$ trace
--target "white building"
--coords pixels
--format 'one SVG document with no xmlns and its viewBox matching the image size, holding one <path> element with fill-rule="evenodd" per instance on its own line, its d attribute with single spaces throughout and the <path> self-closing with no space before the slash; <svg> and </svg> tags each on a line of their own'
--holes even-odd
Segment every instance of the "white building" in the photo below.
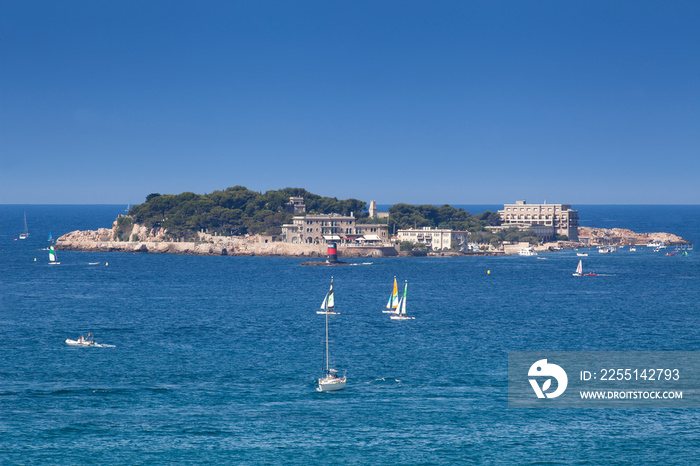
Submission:
<svg viewBox="0 0 700 466">
<path fill-rule="evenodd" d="M 468 237 L 469 233 L 466 231 L 457 231 L 449 229 L 432 229 L 429 227 L 424 227 L 419 229 L 414 229 L 398 230 L 397 234 L 397 238 L 400 243 L 406 241 L 410 242 L 424 244 L 429 248 L 433 250 L 442 250 L 451 249 L 453 242 L 457 244 L 457 249 L 466 248 L 468 243 Z"/>
<path fill-rule="evenodd" d="M 342 245 L 349 244 L 360 244 L 367 245 L 389 243 L 388 225 L 382 224 L 358 224 L 354 215 L 346 216 L 335 214 L 309 214 L 309 215 L 293 217 L 293 224 L 282 224 L 282 231 L 283 241 L 295 244 L 299 243 L 314 244 L 324 244 L 329 241 L 335 241 Z"/>
<path fill-rule="evenodd" d="M 559 204 L 527 204 L 524 199 L 513 204 L 504 204 L 504 209 L 497 211 L 501 218 L 502 227 L 530 227 L 538 236 L 546 238 L 557 234 L 567 236 L 570 241 L 578 241 L 578 212 L 571 209 L 571 205 Z"/>
</svg>

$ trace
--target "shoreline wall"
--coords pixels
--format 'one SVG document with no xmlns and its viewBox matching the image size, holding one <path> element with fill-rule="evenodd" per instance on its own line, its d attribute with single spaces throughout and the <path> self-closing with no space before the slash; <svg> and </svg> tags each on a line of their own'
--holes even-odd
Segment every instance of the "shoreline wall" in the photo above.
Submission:
<svg viewBox="0 0 700 466">
<path fill-rule="evenodd" d="M 103 228 L 97 230 L 75 231 L 66 234 L 57 239 L 56 248 L 60 250 L 90 251 L 103 252 L 160 253 L 204 255 L 310 257 L 326 257 L 326 246 L 313 244 L 296 244 L 273 241 L 272 237 L 256 235 L 240 237 L 216 236 L 199 232 L 197 241 L 170 241 L 166 239 L 166 231 L 160 228 L 150 230 L 140 224 L 133 225 L 127 236 L 132 241 L 121 241 L 117 239 L 120 231 L 116 220 L 111 229 Z M 589 227 L 579 227 L 579 242 L 562 242 L 553 244 L 567 248 L 584 247 L 595 247 L 601 245 L 645 245 L 652 241 L 662 241 L 669 245 L 687 245 L 692 244 L 678 236 L 666 233 L 637 233 L 624 229 L 605 229 Z M 347 247 L 339 246 L 340 257 L 385 257 L 410 255 L 403 252 L 400 255 L 396 248 L 391 246 L 371 247 Z M 428 252 L 432 256 L 475 255 L 514 254 L 521 246 L 511 248 L 505 248 L 498 251 L 487 251 L 475 254 L 467 254 L 449 251 Z M 549 248 L 552 243 L 536 248 L 541 251 Z"/>
</svg>

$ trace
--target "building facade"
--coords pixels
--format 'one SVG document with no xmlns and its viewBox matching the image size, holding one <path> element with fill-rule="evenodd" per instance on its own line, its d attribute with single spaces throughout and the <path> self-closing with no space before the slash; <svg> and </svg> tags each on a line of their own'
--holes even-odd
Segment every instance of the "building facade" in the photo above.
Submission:
<svg viewBox="0 0 700 466">
<path fill-rule="evenodd" d="M 468 248 L 468 237 L 469 233 L 466 231 L 459 231 L 447 229 L 431 229 L 429 226 L 417 229 L 412 229 L 398 230 L 397 234 L 397 238 L 400 243 L 406 241 L 419 244 L 425 244 L 429 249 L 436 250 L 442 250 L 451 249 L 455 242 L 458 249 Z"/>
<path fill-rule="evenodd" d="M 513 204 L 505 204 L 504 209 L 498 211 L 503 227 L 530 227 L 538 237 L 549 238 L 555 234 L 567 236 L 570 241 L 578 241 L 578 212 L 571 209 L 571 205 L 559 204 L 527 204 L 524 199 Z"/>
<path fill-rule="evenodd" d="M 293 217 L 293 223 L 282 225 L 282 233 L 283 241 L 295 244 L 324 244 L 329 241 L 337 242 L 341 245 L 362 245 L 383 244 L 389 242 L 388 225 L 378 224 L 359 224 L 353 215 L 347 216 L 336 214 L 311 214 Z"/>
</svg>

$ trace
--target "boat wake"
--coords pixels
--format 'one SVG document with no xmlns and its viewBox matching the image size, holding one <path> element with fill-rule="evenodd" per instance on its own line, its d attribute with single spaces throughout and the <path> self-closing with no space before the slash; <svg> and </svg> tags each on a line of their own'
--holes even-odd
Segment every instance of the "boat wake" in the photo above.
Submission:
<svg viewBox="0 0 700 466">
<path fill-rule="evenodd" d="M 380 383 L 384 382 L 390 384 L 396 383 L 397 384 L 401 384 L 401 382 L 399 379 L 387 378 L 381 377 L 383 378 L 378 378 L 373 380 L 365 383 L 370 384 Z"/>
</svg>

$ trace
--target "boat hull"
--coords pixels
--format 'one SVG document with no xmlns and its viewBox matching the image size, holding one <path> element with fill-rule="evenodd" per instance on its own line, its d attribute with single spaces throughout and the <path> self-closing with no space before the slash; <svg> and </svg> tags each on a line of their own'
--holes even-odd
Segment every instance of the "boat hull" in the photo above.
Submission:
<svg viewBox="0 0 700 466">
<path fill-rule="evenodd" d="M 394 320 L 414 320 L 415 318 L 415 317 L 399 315 L 393 315 L 389 317 Z"/>
<path fill-rule="evenodd" d="M 337 315 L 341 314 L 339 312 L 331 311 L 325 312 L 327 311 L 316 311 L 317 314 L 322 315 Z"/>
<path fill-rule="evenodd" d="M 344 389 L 346 384 L 346 377 L 339 378 L 337 377 L 326 377 L 324 378 L 319 378 L 317 391 L 321 392 L 325 392 L 338 391 Z"/>
<path fill-rule="evenodd" d="M 65 341 L 67 345 L 74 346 L 86 347 L 93 346 L 97 346 L 95 345 L 97 344 L 92 341 L 82 341 L 67 339 Z"/>
</svg>

